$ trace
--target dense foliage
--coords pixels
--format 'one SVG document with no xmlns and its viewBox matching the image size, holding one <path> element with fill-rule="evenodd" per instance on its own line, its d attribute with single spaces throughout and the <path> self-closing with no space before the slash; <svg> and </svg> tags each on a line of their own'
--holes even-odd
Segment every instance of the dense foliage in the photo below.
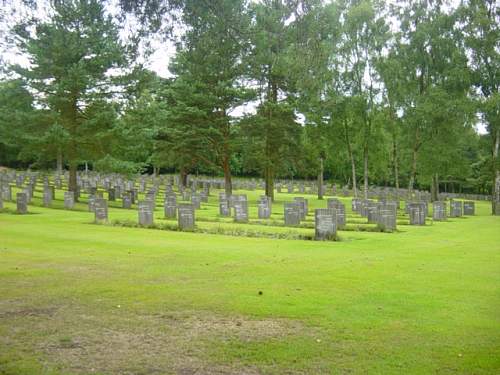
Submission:
<svg viewBox="0 0 500 375">
<path fill-rule="evenodd" d="M 464 0 L 457 6 L 446 1 L 404 0 L 390 3 L 374 0 L 265 0 L 257 2 L 242 0 L 161 0 L 121 1 L 121 12 L 116 12 L 116 3 L 91 0 L 50 1 L 50 12 L 43 17 L 34 17 L 12 26 L 8 34 L 18 50 L 30 59 L 28 66 L 7 66 L 0 87 L 0 165 L 41 168 L 68 166 L 72 174 L 85 164 L 97 170 L 131 173 L 142 171 L 214 174 L 225 177 L 227 193 L 231 193 L 231 176 L 263 176 L 267 195 L 272 196 L 276 178 L 332 179 L 366 192 L 370 184 L 430 188 L 434 195 L 440 190 L 491 192 L 500 182 L 499 162 L 500 122 L 500 8 L 494 0 Z M 165 79 L 143 68 L 127 43 L 145 51 L 151 36 L 173 39 L 177 49 L 169 67 L 173 77 Z M 132 33 L 123 27 L 125 18 L 133 18 L 136 30 Z M 482 135 L 473 130 L 478 124 L 487 131 Z"/>
</svg>

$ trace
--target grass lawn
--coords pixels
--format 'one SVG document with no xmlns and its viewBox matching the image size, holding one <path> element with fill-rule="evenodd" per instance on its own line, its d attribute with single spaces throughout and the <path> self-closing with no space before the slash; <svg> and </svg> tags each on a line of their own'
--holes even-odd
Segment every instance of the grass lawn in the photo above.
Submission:
<svg viewBox="0 0 500 375">
<path fill-rule="evenodd" d="M 489 203 L 476 202 L 476 216 L 452 219 L 423 227 L 399 226 L 399 232 L 392 234 L 349 231 L 341 232 L 339 243 L 226 236 L 91 224 L 93 217 L 81 202 L 74 212 L 31 206 L 29 215 L 13 215 L 14 203 L 5 203 L 6 210 L 0 214 L 0 374 L 295 374 L 365 373 L 384 374 L 498 374 L 500 370 L 500 217 L 489 216 Z M 110 207 L 110 218 L 138 220 L 136 211 Z M 216 217 L 215 191 L 210 203 L 196 215 L 201 218 Z M 220 222 L 200 221 L 200 225 L 242 226 L 220 218 Z M 264 230 L 289 230 L 256 223 L 247 226 Z M 327 205 L 309 197 L 311 208 Z M 275 219 L 283 212 L 278 202 L 273 208 Z M 158 208 L 156 221 L 161 221 L 162 210 Z M 62 206 L 61 195 L 55 205 Z M 252 200 L 259 192 L 250 192 Z M 314 231 L 307 227 L 296 231 Z M 277 197 L 284 201 L 287 193 Z"/>
</svg>

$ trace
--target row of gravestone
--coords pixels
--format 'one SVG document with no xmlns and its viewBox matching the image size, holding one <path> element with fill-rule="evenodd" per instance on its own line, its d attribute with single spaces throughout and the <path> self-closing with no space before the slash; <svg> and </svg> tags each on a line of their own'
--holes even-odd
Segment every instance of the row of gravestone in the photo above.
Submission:
<svg viewBox="0 0 500 375">
<path fill-rule="evenodd" d="M 90 188 L 97 188 L 100 186 L 106 190 L 110 188 L 114 188 L 124 190 L 132 190 L 137 182 L 139 185 L 139 192 L 145 192 L 148 181 L 157 187 L 162 183 L 166 183 L 172 185 L 175 183 L 181 188 L 183 187 L 178 184 L 178 176 L 173 176 L 148 177 L 140 176 L 139 181 L 133 180 L 127 180 L 118 175 L 110 175 L 90 174 L 81 172 L 77 176 L 77 187 L 86 190 Z M 188 175 L 188 184 L 192 190 L 196 191 L 196 187 L 201 184 L 208 189 L 212 185 L 217 188 L 223 188 L 222 180 L 212 179 L 199 180 Z M 304 193 L 307 186 L 312 194 L 317 191 L 317 184 L 303 181 L 294 181 L 292 182 L 286 182 L 288 192 L 293 193 L 296 186 L 299 193 Z M 258 187 L 264 188 L 263 180 L 245 180 L 240 182 L 235 181 L 233 185 L 236 190 L 240 188 L 252 190 Z M 69 177 L 68 172 L 61 176 L 55 174 L 54 179 L 57 188 L 60 189 L 62 184 L 62 180 L 68 181 Z M 19 188 L 23 183 L 27 175 L 21 173 L 17 175 L 16 183 Z M 337 190 L 335 183 L 331 188 L 334 196 Z M 29 173 L 31 179 L 36 178 L 37 173 Z M 343 194 L 347 196 L 350 192 L 344 187 Z M 281 183 L 277 183 L 277 191 L 281 192 Z M 324 185 L 323 189 L 326 193 L 327 185 Z M 43 178 L 48 180 L 46 174 Z"/>
<path fill-rule="evenodd" d="M 399 207 L 399 201 L 394 201 L 382 200 L 377 202 L 372 200 L 366 200 L 358 198 L 352 198 L 351 209 L 362 216 L 367 218 L 368 223 L 373 224 L 377 224 L 378 228 L 383 231 L 390 232 L 397 230 L 397 211 Z"/>
<path fill-rule="evenodd" d="M 471 201 L 459 201 L 451 200 L 449 203 L 449 210 L 447 210 L 447 202 L 443 201 L 436 201 L 432 203 L 433 209 L 432 217 L 434 221 L 444 221 L 449 217 L 454 218 L 464 216 L 470 216 L 475 215 L 475 202 Z M 406 205 L 406 211 L 409 215 L 411 225 L 424 225 L 426 217 L 430 216 L 429 209 L 429 204 L 426 202 L 408 202 Z"/>
<path fill-rule="evenodd" d="M 141 193 L 146 192 L 148 184 L 153 184 L 154 189 L 159 190 L 160 184 L 164 183 L 171 187 L 174 183 L 178 186 L 181 193 L 183 189 L 179 182 L 179 176 L 164 175 L 160 176 L 140 176 L 134 179 L 128 179 L 116 174 L 107 175 L 96 173 L 79 172 L 77 176 L 77 188 L 87 191 L 92 188 L 116 189 L 119 197 L 121 191 L 134 189 L 137 184 Z M 397 189 L 389 187 L 380 187 L 372 186 L 368 192 L 368 198 L 377 199 L 397 200 L 401 197 L 405 197 L 410 200 L 430 202 L 430 193 L 423 191 L 414 191 L 410 197 L 406 189 Z M 17 187 L 21 187 L 27 179 L 32 186 L 40 177 L 46 183 L 49 179 L 47 175 L 36 172 L 18 172 L 10 170 L 0 172 L 0 185 L 14 181 Z M 291 181 L 284 180 L 276 182 L 276 188 L 279 193 L 282 187 L 286 187 L 288 193 L 296 192 L 305 193 L 307 188 L 309 193 L 317 193 L 317 184 L 309 181 Z M 194 193 L 201 185 L 208 193 L 211 186 L 219 189 L 224 187 L 224 179 L 210 178 L 199 178 L 189 175 L 186 180 Z M 440 193 L 440 200 L 456 198 L 475 200 L 487 200 L 491 198 L 489 195 Z M 257 179 L 239 181 L 235 180 L 233 186 L 235 190 L 242 188 L 252 190 L 258 187 L 263 188 L 263 180 Z M 69 181 L 69 175 L 66 171 L 63 175 L 54 175 L 53 180 L 56 188 L 61 190 L 63 181 Z M 324 184 L 323 192 L 334 196 L 341 194 L 336 184 L 328 185 Z M 342 196 L 356 196 L 355 192 L 343 187 Z M 76 191 L 77 197 L 80 191 Z"/>
<path fill-rule="evenodd" d="M 366 200 L 354 198 L 352 201 L 352 211 L 358 213 L 362 216 L 367 218 L 369 223 L 376 223 L 383 230 L 391 231 L 396 229 L 397 217 L 397 210 L 399 207 L 399 202 L 383 201 L 376 202 L 371 200 Z M 419 202 L 407 202 L 405 206 L 405 212 L 409 215 L 409 225 L 425 225 L 425 221 L 429 214 L 429 203 L 425 201 Z M 471 201 L 450 201 L 449 217 L 459 217 L 463 215 L 475 215 L 475 202 Z M 446 220 L 447 216 L 447 203 L 443 201 L 436 201 L 432 203 L 433 207 L 433 220 L 438 221 Z"/>
</svg>

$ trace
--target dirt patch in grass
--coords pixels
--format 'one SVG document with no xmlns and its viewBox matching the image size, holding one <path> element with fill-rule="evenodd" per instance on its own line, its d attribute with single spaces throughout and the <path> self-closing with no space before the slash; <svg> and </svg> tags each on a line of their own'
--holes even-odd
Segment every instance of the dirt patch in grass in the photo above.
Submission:
<svg viewBox="0 0 500 375">
<path fill-rule="evenodd" d="M 14 318 L 31 317 L 37 317 L 52 316 L 56 312 L 56 308 L 24 308 L 24 309 L 5 311 L 0 311 L 0 319 Z"/>
<path fill-rule="evenodd" d="M 14 319 L 17 326 L 27 324 L 22 331 L 23 337 L 19 337 L 19 329 L 10 332 L 15 334 L 0 341 L 4 344 L 22 345 L 26 351 L 42 359 L 42 366 L 48 368 L 59 368 L 63 373 L 76 374 L 119 374 L 123 375 L 160 374 L 260 374 L 256 368 L 235 364 L 218 363 L 209 358 L 210 349 L 216 345 L 235 340 L 246 342 L 272 340 L 304 333 L 302 322 L 283 319 L 251 319 L 240 316 L 233 317 L 217 316 L 212 313 L 192 312 L 175 312 L 143 314 L 122 311 L 106 312 L 105 316 L 81 308 L 75 309 L 68 308 L 23 310 L 17 311 L 17 317 L 13 316 L 14 311 L 2 313 Z M 31 319 L 32 314 L 38 314 L 36 319 Z"/>
</svg>

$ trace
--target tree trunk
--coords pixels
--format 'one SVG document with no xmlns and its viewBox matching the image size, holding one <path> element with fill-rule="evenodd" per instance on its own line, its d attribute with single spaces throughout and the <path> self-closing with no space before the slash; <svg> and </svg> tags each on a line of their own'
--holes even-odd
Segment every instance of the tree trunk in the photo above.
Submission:
<svg viewBox="0 0 500 375">
<path fill-rule="evenodd" d="M 68 190 L 74 192 L 75 194 L 75 201 L 78 201 L 78 198 L 76 194 L 77 190 L 77 164 L 73 162 L 72 161 L 69 165 L 69 183 Z"/>
<path fill-rule="evenodd" d="M 438 201 L 439 199 L 439 185 L 438 174 L 436 173 L 432 175 L 431 192 L 431 201 Z"/>
<path fill-rule="evenodd" d="M 419 146 L 419 128 L 417 127 L 415 134 L 415 141 L 412 154 L 412 164 L 410 178 L 408 188 L 408 198 L 411 198 L 414 187 L 416 177 L 417 161 L 418 152 Z"/>
<path fill-rule="evenodd" d="M 318 199 L 321 200 L 323 199 L 323 183 L 324 165 L 324 161 L 322 157 L 320 157 L 320 166 L 318 176 Z"/>
<path fill-rule="evenodd" d="M 368 177 L 368 146 L 365 142 L 364 151 L 363 149 L 364 165 L 364 198 L 365 200 L 368 199 L 368 182 L 369 184 Z"/>
<path fill-rule="evenodd" d="M 271 199 L 271 201 L 274 201 L 274 171 L 271 166 L 267 166 L 265 172 L 265 195 Z"/>
<path fill-rule="evenodd" d="M 493 148 L 493 161 L 492 159 L 493 165 L 493 175 L 492 198 L 492 215 L 500 215 L 500 173 L 499 162 L 498 157 L 499 159 L 500 137 L 500 125 L 497 124 L 497 128 L 495 134 Z"/>
<path fill-rule="evenodd" d="M 414 147 L 413 149 L 412 156 L 412 165 L 411 169 L 410 178 L 408 186 L 408 197 L 411 198 L 414 186 L 416 173 L 417 159 L 417 151 Z"/>
<path fill-rule="evenodd" d="M 348 121 L 344 120 L 344 128 L 345 132 L 346 144 L 349 156 L 351 163 L 352 181 L 352 185 L 354 197 L 357 197 L 357 193 L 356 174 L 356 169 L 355 162 L 350 141 L 349 134 L 347 126 L 347 122 Z"/>
<path fill-rule="evenodd" d="M 185 168 L 183 167 L 181 167 L 179 173 L 180 176 L 179 181 L 182 187 L 185 188 L 186 188 L 187 184 L 187 175 L 188 175 Z"/>
<path fill-rule="evenodd" d="M 63 172 L 63 159 L 62 152 L 61 148 L 58 148 L 57 155 L 57 164 L 56 166 L 58 175 L 61 176 Z"/>
<path fill-rule="evenodd" d="M 397 141 L 395 131 L 393 134 L 393 161 L 395 185 L 395 189 L 399 190 L 399 167 L 398 162 L 399 164 L 398 157 L 398 152 Z"/>
<path fill-rule="evenodd" d="M 223 162 L 223 167 L 225 183 L 225 190 L 226 196 L 231 196 L 232 194 L 232 179 L 229 160 L 229 154 L 228 156 L 227 153 L 224 155 Z"/>
</svg>

